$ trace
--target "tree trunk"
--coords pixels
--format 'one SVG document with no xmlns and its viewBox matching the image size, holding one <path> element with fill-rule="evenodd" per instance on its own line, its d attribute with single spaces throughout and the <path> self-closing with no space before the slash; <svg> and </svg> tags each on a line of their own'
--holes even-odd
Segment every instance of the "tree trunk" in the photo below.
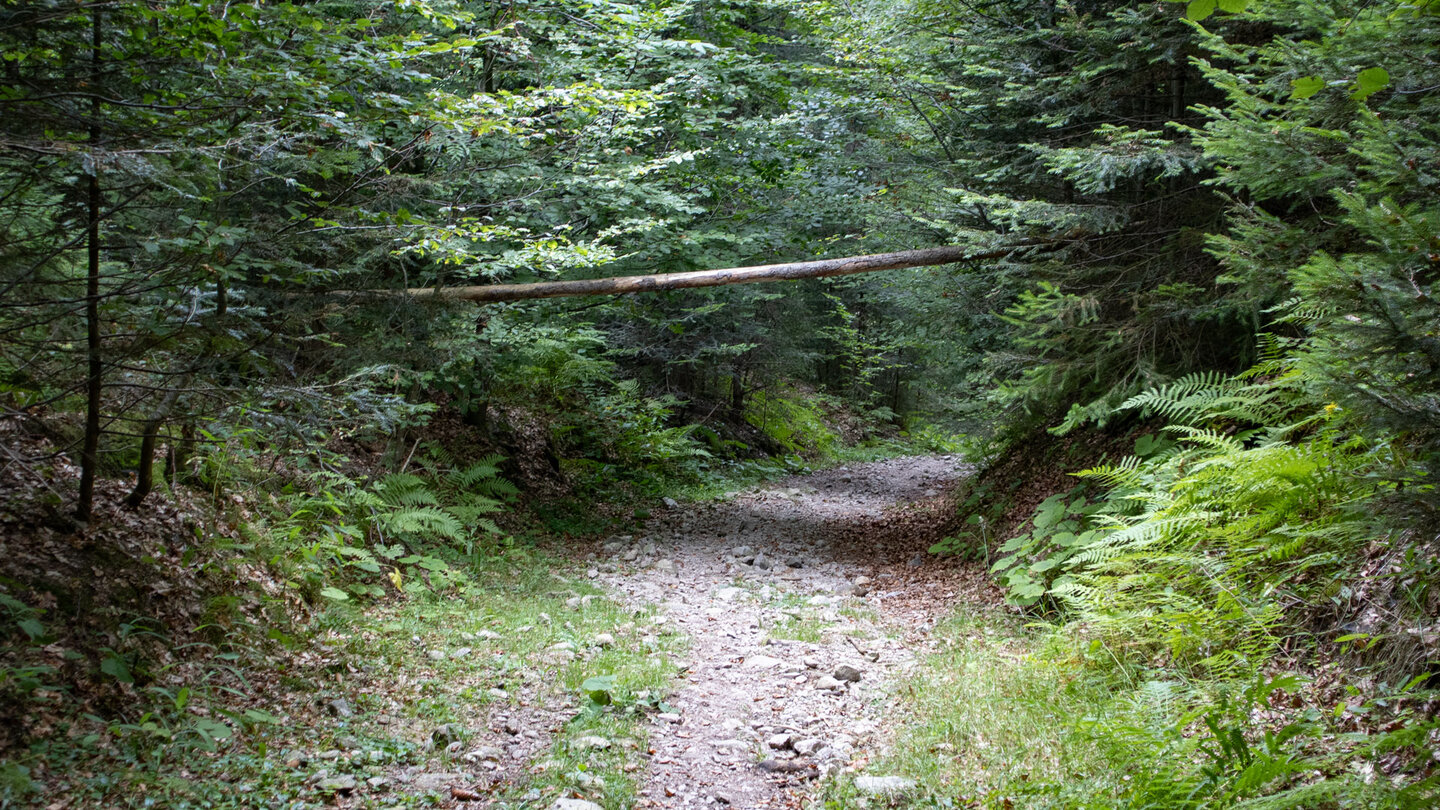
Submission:
<svg viewBox="0 0 1440 810">
<path fill-rule="evenodd" d="M 189 380 L 186 379 L 170 390 L 147 421 L 143 425 L 136 486 L 127 498 L 126 505 L 132 509 L 138 507 L 153 488 L 154 451 L 160 429 L 178 399 L 181 389 Z"/>
<path fill-rule="evenodd" d="M 1042 244 L 1036 242 L 978 253 L 956 246 L 803 262 L 638 276 L 521 284 L 408 289 L 407 293 L 415 297 L 488 303 L 559 297 L 626 294 L 692 288 L 836 276 L 939 265 L 959 262 L 1002 258 L 1017 250 Z"/>
<path fill-rule="evenodd" d="M 102 11 L 97 7 L 92 10 L 92 48 L 90 57 L 91 81 L 91 117 L 88 133 L 91 165 L 87 183 L 87 273 L 85 313 L 87 333 L 86 345 L 87 365 L 87 403 L 84 435 L 81 454 L 81 475 L 76 513 L 79 521 L 88 523 L 93 511 L 94 485 L 98 468 L 98 450 L 101 427 L 101 407 L 103 386 L 102 341 L 99 310 L 100 288 L 100 233 L 101 202 L 99 141 L 102 135 L 100 117 L 101 110 L 99 81 L 102 26 Z"/>
</svg>

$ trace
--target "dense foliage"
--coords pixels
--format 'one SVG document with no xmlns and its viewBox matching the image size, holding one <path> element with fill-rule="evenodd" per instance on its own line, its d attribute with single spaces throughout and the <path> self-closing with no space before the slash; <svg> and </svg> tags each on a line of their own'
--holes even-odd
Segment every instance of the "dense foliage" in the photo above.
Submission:
<svg viewBox="0 0 1440 810">
<path fill-rule="evenodd" d="M 1409 695 L 1436 661 L 1440 416 L 1440 9 L 1434 0 L 1123 2 L 1119 0 L 657 0 L 236 3 L 33 0 L 0 7 L 0 408 L 45 450 L 14 462 L 43 477 L 62 455 L 77 459 L 83 474 L 41 498 L 47 513 L 93 517 L 97 481 L 124 479 L 133 509 L 157 486 L 265 492 L 269 511 L 246 530 L 289 596 L 307 604 L 479 590 L 466 572 L 505 542 L 492 518 L 517 491 L 502 477 L 551 477 L 583 497 L 620 483 L 654 494 L 757 457 L 814 458 L 850 435 L 944 426 L 1001 455 L 1078 430 L 1137 436 L 1131 457 L 1106 459 L 1045 500 L 1011 537 L 961 536 L 941 549 L 983 555 L 1018 609 L 1057 622 L 1090 667 L 1122 671 L 1110 688 L 1138 707 L 1163 681 L 1179 707 L 1148 727 L 1136 709 L 1106 730 L 1127 763 L 1159 762 L 1129 785 L 1083 788 L 1146 806 L 1416 806 L 1434 798 L 1434 714 L 1319 755 L 1332 728 L 1307 715 L 1265 730 L 1255 723 L 1276 692 L 1299 687 L 1275 673 L 1342 656 Z M 962 244 L 1000 260 L 774 288 L 730 287 L 610 300 L 481 307 L 413 301 L 405 289 L 687 270 L 935 245 Z M 419 443 L 419 428 L 441 413 L 511 458 L 461 459 Z M 16 639 L 45 641 L 36 610 L 0 591 Z M 1023 791 L 1082 804 L 1058 776 Z M 357 445 L 380 447 L 384 472 L 352 466 Z"/>
</svg>

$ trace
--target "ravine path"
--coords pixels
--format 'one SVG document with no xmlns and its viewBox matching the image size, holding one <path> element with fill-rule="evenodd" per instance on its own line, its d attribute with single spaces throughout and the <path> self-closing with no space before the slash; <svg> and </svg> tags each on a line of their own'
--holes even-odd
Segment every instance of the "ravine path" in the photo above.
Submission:
<svg viewBox="0 0 1440 810">
<path fill-rule="evenodd" d="M 970 469 L 958 456 L 921 456 L 862 463 L 797 477 L 712 502 L 687 505 L 672 503 L 637 535 L 608 538 L 589 561 L 591 578 L 614 589 L 634 607 L 659 607 L 661 619 L 689 637 L 681 684 L 651 731 L 648 769 L 637 806 L 657 808 L 796 807 L 819 780 L 845 770 L 867 774 L 856 784 L 877 792 L 903 789 L 902 779 L 864 770 L 898 725 L 892 693 L 926 652 L 930 628 L 959 601 L 998 602 L 981 564 L 938 558 L 927 553 L 955 512 L 951 492 Z"/>
</svg>

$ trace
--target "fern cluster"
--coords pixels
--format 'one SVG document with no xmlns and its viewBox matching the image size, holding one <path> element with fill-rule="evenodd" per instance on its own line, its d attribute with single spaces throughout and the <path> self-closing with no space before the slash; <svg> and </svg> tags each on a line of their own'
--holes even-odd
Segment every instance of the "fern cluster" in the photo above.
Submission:
<svg viewBox="0 0 1440 810">
<path fill-rule="evenodd" d="M 399 471 L 366 482 L 333 471 L 312 477 L 313 491 L 290 498 L 285 515 L 272 526 L 272 535 L 283 539 L 283 563 L 291 584 L 309 597 L 320 596 L 335 600 L 382 596 L 388 589 L 400 592 L 437 591 L 467 584 L 463 563 L 504 538 L 493 518 L 519 490 L 499 475 L 500 456 L 489 456 L 461 466 L 442 448 L 432 448 L 416 473 Z"/>
<path fill-rule="evenodd" d="M 1357 548 L 1368 542 L 1376 531 L 1359 506 L 1386 486 L 1367 474 L 1377 464 L 1364 440 L 1348 437 L 1333 409 L 1301 417 L 1304 406 L 1289 375 L 1267 376 L 1254 371 L 1234 377 L 1213 374 L 1193 375 L 1132 397 L 1121 407 L 1168 418 L 1167 441 L 1149 440 L 1151 453 L 1083 471 L 1079 475 L 1109 489 L 1085 545 L 1066 560 L 1065 573 L 1053 582 L 1050 593 L 1094 632 L 1130 648 L 1167 653 L 1173 660 L 1207 669 L 1225 669 L 1262 661 L 1284 631 L 1286 610 L 1324 599 Z"/>
</svg>

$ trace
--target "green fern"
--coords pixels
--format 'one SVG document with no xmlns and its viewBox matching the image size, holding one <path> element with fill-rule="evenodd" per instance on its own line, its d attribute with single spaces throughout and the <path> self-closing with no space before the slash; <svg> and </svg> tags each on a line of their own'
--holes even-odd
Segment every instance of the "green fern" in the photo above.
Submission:
<svg viewBox="0 0 1440 810">
<path fill-rule="evenodd" d="M 465 526 L 461 521 L 447 511 L 436 507 L 408 507 L 396 509 L 380 516 L 377 522 L 384 533 L 415 538 L 440 538 L 456 541 L 465 540 Z"/>
<path fill-rule="evenodd" d="M 1194 375 L 1131 398 L 1124 405 L 1173 419 L 1164 432 L 1177 437 L 1179 445 L 1158 450 L 1155 441 L 1136 443 L 1147 453 L 1079 473 L 1107 488 L 1090 541 L 1065 560 L 1065 572 L 1050 585 L 1050 595 L 1089 630 L 1132 650 L 1164 649 L 1175 661 L 1210 671 L 1242 670 L 1265 658 L 1275 644 L 1288 607 L 1306 601 L 1305 593 L 1345 570 L 1346 560 L 1367 541 L 1366 517 L 1356 506 L 1383 486 L 1363 472 L 1375 464 L 1361 441 L 1342 438 L 1330 410 L 1306 404 L 1304 381 L 1273 344 L 1257 369 L 1229 379 L 1215 374 Z"/>
<path fill-rule="evenodd" d="M 491 486 L 491 482 L 495 481 L 500 473 L 500 465 L 504 460 L 503 456 L 494 454 L 473 462 L 466 467 L 453 469 L 445 475 L 446 484 L 453 489 L 460 490 L 468 490 L 481 486 Z"/>
<path fill-rule="evenodd" d="M 1142 417 L 1156 415 L 1181 424 L 1192 424 L 1206 413 L 1208 406 L 1222 396 L 1233 392 L 1237 386 L 1233 379 L 1221 373 L 1212 371 L 1188 375 L 1168 384 L 1149 389 L 1130 398 L 1118 406 L 1118 410 L 1140 410 Z"/>
</svg>

